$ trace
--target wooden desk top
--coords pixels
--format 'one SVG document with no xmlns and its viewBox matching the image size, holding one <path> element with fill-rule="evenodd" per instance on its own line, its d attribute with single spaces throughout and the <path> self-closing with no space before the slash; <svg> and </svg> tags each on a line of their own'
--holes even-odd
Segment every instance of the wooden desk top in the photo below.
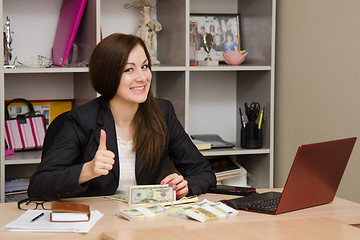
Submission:
<svg viewBox="0 0 360 240">
<path fill-rule="evenodd" d="M 329 218 L 297 218 L 293 219 L 280 219 L 268 221 L 250 221 L 239 224 L 234 222 L 230 223 L 221 221 L 219 222 L 210 222 L 206 224 L 197 224 L 175 227 L 161 227 L 150 229 L 132 230 L 120 230 L 106 232 L 102 234 L 102 240 L 127 240 L 144 239 L 149 240 L 170 239 L 169 235 L 173 239 L 199 240 L 200 239 L 218 239 L 235 240 L 242 239 L 261 240 L 265 239 L 270 240 L 325 240 L 358 240 L 360 235 L 360 229 L 351 226 Z"/>
<path fill-rule="evenodd" d="M 119 230 L 151 229 L 166 228 L 181 228 L 186 229 L 191 226 L 198 227 L 206 226 L 209 224 L 214 225 L 222 223 L 225 225 L 235 225 L 240 222 L 243 224 L 250 222 L 265 222 L 281 220 L 279 223 L 294 219 L 304 219 L 329 218 L 345 224 L 360 224 L 360 204 L 349 201 L 344 199 L 336 198 L 332 203 L 315 207 L 277 215 L 271 215 L 242 211 L 235 217 L 209 223 L 200 223 L 192 220 L 173 217 L 169 216 L 165 216 L 154 219 L 141 221 L 129 221 L 114 215 L 115 209 L 121 209 L 128 208 L 127 204 L 122 202 L 106 200 L 102 197 L 90 197 L 88 198 L 81 198 L 67 199 L 66 201 L 85 203 L 90 205 L 91 210 L 98 210 L 104 214 L 103 218 L 98 221 L 88 234 L 66 233 L 36 233 L 10 232 L 0 231 L 0 239 L 59 239 L 64 240 L 67 236 L 70 239 L 101 239 L 102 232 L 113 232 Z M 17 204 L 14 202 L 10 203 L 0 203 L 0 226 L 3 226 L 23 214 L 22 210 L 17 209 Z M 198 196 L 200 201 L 205 198 L 214 202 L 224 199 L 230 199 L 237 196 L 210 194 Z"/>
</svg>

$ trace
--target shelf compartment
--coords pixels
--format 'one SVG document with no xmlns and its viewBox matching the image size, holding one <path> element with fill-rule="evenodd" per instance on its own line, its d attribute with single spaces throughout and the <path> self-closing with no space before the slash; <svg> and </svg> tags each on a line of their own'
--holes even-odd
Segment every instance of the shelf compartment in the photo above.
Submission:
<svg viewBox="0 0 360 240">
<path fill-rule="evenodd" d="M 33 150 L 31 151 L 27 151 L 15 152 L 15 154 L 8 156 L 5 159 L 5 165 L 15 165 L 32 164 L 36 164 L 40 163 L 41 159 L 41 155 L 42 151 L 40 150 Z"/>
<path fill-rule="evenodd" d="M 26 62 L 32 57 L 39 55 L 47 57 L 51 57 L 51 50 L 53 45 L 59 18 L 62 1 L 30 0 L 32 1 L 22 0 L 17 1 L 2 1 L 3 16 L 9 16 L 11 23 L 11 29 L 14 31 L 12 45 L 12 61 L 16 58 L 21 62 Z M 91 52 L 96 43 L 96 19 L 95 15 L 96 11 L 96 0 L 88 0 L 74 43 L 76 43 L 78 47 L 78 58 L 77 62 L 88 60 Z"/>
</svg>

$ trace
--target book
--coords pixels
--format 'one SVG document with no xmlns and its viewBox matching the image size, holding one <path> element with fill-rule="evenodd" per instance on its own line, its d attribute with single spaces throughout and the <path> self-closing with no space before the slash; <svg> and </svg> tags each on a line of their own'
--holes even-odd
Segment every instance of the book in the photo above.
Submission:
<svg viewBox="0 0 360 240">
<path fill-rule="evenodd" d="M 224 140 L 217 134 L 198 134 L 194 135 L 191 135 L 191 138 L 195 140 L 199 140 L 205 142 L 211 143 L 211 147 L 212 149 L 217 148 L 231 148 L 235 147 L 235 144 L 228 142 Z"/>
<path fill-rule="evenodd" d="M 89 205 L 76 203 L 64 202 L 53 201 L 51 204 L 51 208 L 50 221 L 53 222 L 80 222 L 89 221 L 90 217 L 90 209 Z"/>
<path fill-rule="evenodd" d="M 26 191 L 29 185 L 30 178 L 21 178 L 21 179 L 5 180 L 5 193 L 19 192 Z"/>
<path fill-rule="evenodd" d="M 192 140 L 194 144 L 198 149 L 199 151 L 202 150 L 206 150 L 211 149 L 211 144 L 210 142 L 206 142 L 195 139 L 192 139 Z"/>
</svg>

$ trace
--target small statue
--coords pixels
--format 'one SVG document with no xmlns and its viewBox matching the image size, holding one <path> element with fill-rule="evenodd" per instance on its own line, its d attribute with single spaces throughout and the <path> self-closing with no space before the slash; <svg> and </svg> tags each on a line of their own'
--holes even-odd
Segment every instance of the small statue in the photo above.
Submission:
<svg viewBox="0 0 360 240">
<path fill-rule="evenodd" d="M 16 66 L 12 66 L 10 65 L 10 61 L 12 58 L 12 53 L 11 55 L 12 50 L 13 50 L 11 46 L 12 40 L 12 36 L 11 36 L 13 32 L 10 27 L 10 20 L 8 16 L 6 19 L 6 23 L 4 26 L 3 36 L 4 52 L 4 67 L 9 68 L 13 68 Z"/>
<path fill-rule="evenodd" d="M 133 5 L 125 4 L 125 8 L 128 8 L 133 7 L 140 10 L 142 14 L 142 18 L 139 24 L 139 27 L 136 34 L 139 37 L 143 39 L 147 47 L 151 57 L 151 60 L 152 64 L 160 64 L 159 60 L 157 58 L 157 32 L 161 31 L 162 27 L 160 23 L 155 19 L 154 20 L 151 16 L 150 11 L 153 6 L 146 1 L 148 0 L 142 0 L 137 2 Z"/>
</svg>

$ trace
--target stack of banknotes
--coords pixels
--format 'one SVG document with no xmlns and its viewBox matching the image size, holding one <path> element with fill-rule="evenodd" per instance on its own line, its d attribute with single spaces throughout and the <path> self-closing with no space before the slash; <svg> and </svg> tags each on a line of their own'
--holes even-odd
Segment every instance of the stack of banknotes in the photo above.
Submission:
<svg viewBox="0 0 360 240">
<path fill-rule="evenodd" d="M 238 214 L 238 211 L 220 202 L 211 202 L 205 199 L 201 202 L 196 204 L 177 205 L 173 205 L 168 207 L 164 207 L 163 205 L 157 204 L 149 206 L 146 206 L 129 209 L 123 209 L 115 211 L 115 215 L 122 217 L 129 220 L 136 220 L 157 217 L 157 216 L 168 215 L 186 219 L 192 219 L 196 220 L 200 222 L 205 222 L 235 216 Z"/>
<path fill-rule="evenodd" d="M 131 209 L 126 209 L 116 210 L 115 213 L 116 216 L 123 217 L 128 220 L 132 221 L 133 220 L 138 220 L 143 219 L 150 218 L 166 214 L 167 216 L 167 211 L 165 207 L 161 205 L 157 204 L 149 206 L 133 208 Z"/>
<path fill-rule="evenodd" d="M 187 206 L 180 210 L 176 213 L 177 215 L 182 214 L 192 219 L 194 219 L 200 222 L 205 222 L 235 216 L 238 214 L 238 211 L 228 206 L 223 203 L 219 202 L 214 203 L 209 201 L 205 199 L 201 202 L 197 204 Z"/>
</svg>

